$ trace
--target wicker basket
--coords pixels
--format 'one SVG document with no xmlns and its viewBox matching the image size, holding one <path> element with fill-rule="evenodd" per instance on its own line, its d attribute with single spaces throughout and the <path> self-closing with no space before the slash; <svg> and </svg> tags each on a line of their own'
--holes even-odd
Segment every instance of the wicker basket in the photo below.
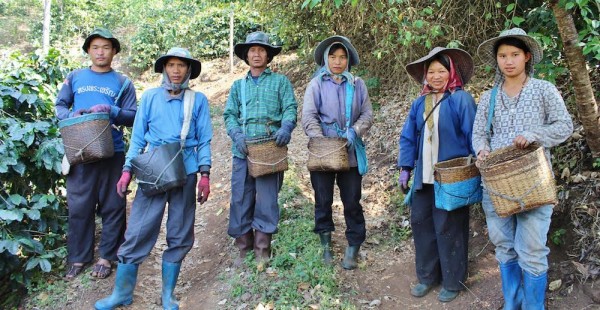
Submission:
<svg viewBox="0 0 600 310">
<path fill-rule="evenodd" d="M 114 154 L 114 147 L 108 113 L 92 113 L 63 120 L 59 122 L 59 129 L 63 140 L 65 152 L 69 164 L 73 165 L 93 162 L 112 157 Z"/>
<path fill-rule="evenodd" d="M 287 152 L 288 151 L 287 146 L 280 147 L 276 145 L 274 138 L 267 137 L 269 138 L 260 138 L 246 141 L 248 149 L 248 169 L 251 176 L 256 178 L 257 177 L 284 171 L 288 169 Z"/>
<path fill-rule="evenodd" d="M 348 154 L 346 146 L 347 139 L 335 137 L 314 137 L 309 139 L 308 148 L 309 156 L 307 164 L 308 171 L 322 171 L 335 172 L 348 171 L 350 167 L 349 168 Z"/>
<path fill-rule="evenodd" d="M 520 149 L 512 146 L 499 149 L 492 152 L 480 167 L 483 183 L 490 196 L 492 202 L 497 214 L 504 217 L 545 205 L 557 203 L 557 196 L 554 178 L 550 165 L 544 153 L 544 149 L 536 143 L 524 149 Z"/>
<path fill-rule="evenodd" d="M 461 157 L 437 163 L 434 167 L 434 178 L 435 204 L 437 208 L 450 211 L 482 201 L 482 196 L 481 177 L 479 171 L 475 165 L 475 159 L 472 157 Z"/>
</svg>

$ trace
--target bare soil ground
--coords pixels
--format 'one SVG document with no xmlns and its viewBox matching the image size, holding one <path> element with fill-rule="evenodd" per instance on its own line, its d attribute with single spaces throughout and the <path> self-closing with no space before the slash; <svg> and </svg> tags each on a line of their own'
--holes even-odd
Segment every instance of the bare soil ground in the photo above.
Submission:
<svg viewBox="0 0 600 310">
<path fill-rule="evenodd" d="M 371 171 L 364 180 L 363 203 L 367 220 L 368 238 L 361 250 L 361 265 L 354 271 L 338 270 L 343 295 L 359 309 L 501 309 L 503 303 L 498 270 L 492 246 L 488 241 L 484 218 L 480 210 L 472 209 L 469 272 L 464 291 L 452 303 L 444 304 L 437 301 L 438 287 L 426 297 L 417 299 L 410 296 L 410 287 L 417 283 L 414 268 L 414 248 L 410 239 L 400 242 L 392 242 L 391 221 L 403 221 L 395 215 L 395 207 L 389 204 L 389 192 L 394 190 L 392 184 L 394 159 L 397 154 L 396 141 L 405 113 L 382 105 L 368 140 Z M 193 88 L 206 94 L 213 110 L 214 137 L 212 144 L 213 167 L 211 177 L 211 194 L 208 202 L 197 208 L 195 229 L 196 243 L 184 261 L 176 292 L 182 309 L 235 309 L 228 301 L 230 288 L 227 280 L 233 259 L 238 253 L 226 232 L 229 202 L 231 156 L 229 139 L 225 132 L 221 115 L 231 83 L 245 73 L 246 66 L 242 61 L 236 64 L 234 73 L 230 75 L 226 60 L 203 63 L 201 82 Z M 550 258 L 551 265 L 549 282 L 562 279 L 562 287 L 547 294 L 547 309 L 600 309 L 584 291 L 600 290 L 600 283 L 582 285 L 573 277 L 574 269 L 563 248 L 553 247 Z M 141 267 L 133 303 L 128 309 L 160 309 L 161 271 L 161 252 L 166 247 L 163 230 L 154 250 Z M 107 280 L 91 280 L 89 276 L 81 276 L 70 284 L 64 304 L 56 305 L 56 309 L 92 309 L 95 301 L 110 294 L 114 283 L 114 273 Z M 304 195 L 312 198 L 312 191 L 305 165 L 307 140 L 299 126 L 294 132 L 289 154 L 294 165 L 300 167 L 298 181 Z M 334 235 L 335 258 L 341 260 L 345 246 L 343 214 L 340 201 L 335 201 L 334 213 L 337 229 Z M 287 65 L 282 61 L 285 72 L 296 86 L 297 98 L 301 103 L 308 76 L 299 65 Z M 296 64 L 297 59 L 294 55 L 279 58 Z M 257 305 L 237 305 L 237 309 L 257 309 Z M 380 102 L 404 99 L 396 97 L 380 100 Z"/>
</svg>

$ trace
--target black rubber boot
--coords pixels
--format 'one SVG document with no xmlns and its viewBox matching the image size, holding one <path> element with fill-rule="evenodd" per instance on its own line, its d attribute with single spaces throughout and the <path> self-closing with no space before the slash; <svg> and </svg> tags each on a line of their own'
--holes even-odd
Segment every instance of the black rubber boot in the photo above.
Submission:
<svg viewBox="0 0 600 310">
<path fill-rule="evenodd" d="M 322 258 L 324 263 L 328 265 L 332 263 L 333 259 L 332 244 L 332 239 L 331 232 L 324 232 L 326 233 L 321 233 L 319 234 L 320 240 L 323 250 L 323 254 Z"/>
<path fill-rule="evenodd" d="M 342 267 L 347 270 L 351 270 L 356 268 L 358 265 L 358 261 L 357 263 L 360 246 L 361 245 L 358 245 L 354 246 L 348 246 L 346 249 L 344 258 L 342 262 Z"/>
</svg>

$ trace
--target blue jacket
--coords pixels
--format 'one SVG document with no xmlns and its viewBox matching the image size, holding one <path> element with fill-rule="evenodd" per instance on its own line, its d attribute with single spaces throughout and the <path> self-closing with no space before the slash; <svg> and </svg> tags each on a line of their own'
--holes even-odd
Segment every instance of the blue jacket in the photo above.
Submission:
<svg viewBox="0 0 600 310">
<path fill-rule="evenodd" d="M 184 118 L 183 111 L 183 91 L 176 97 L 170 97 L 168 91 L 161 87 L 146 90 L 142 96 L 140 105 L 135 118 L 131 139 L 124 166 L 124 170 L 131 170 L 131 160 L 146 148 L 151 149 L 161 145 L 180 141 L 180 135 Z M 183 154 L 185 168 L 187 174 L 209 171 L 211 164 L 211 154 L 212 126 L 210 118 L 209 105 L 207 99 L 203 93 L 195 92 L 195 99 L 189 131 L 186 137 L 185 146 Z"/>
<path fill-rule="evenodd" d="M 476 106 L 473 96 L 459 88 L 452 94 L 446 92 L 442 101 L 436 109 L 440 109 L 438 126 L 439 138 L 438 162 L 460 157 L 464 157 L 474 153 L 471 141 L 471 136 L 476 110 Z M 423 136 L 422 131 L 424 125 L 425 96 L 420 96 L 413 102 L 399 139 L 399 154 L 397 166 L 405 170 L 414 170 L 413 187 L 418 190 L 422 188 L 422 157 Z"/>
</svg>

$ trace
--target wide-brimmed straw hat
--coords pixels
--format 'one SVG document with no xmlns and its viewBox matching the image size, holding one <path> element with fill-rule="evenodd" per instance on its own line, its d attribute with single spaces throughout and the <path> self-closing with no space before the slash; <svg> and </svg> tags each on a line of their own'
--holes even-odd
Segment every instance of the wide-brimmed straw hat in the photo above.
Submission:
<svg viewBox="0 0 600 310">
<path fill-rule="evenodd" d="M 521 28 L 514 28 L 502 31 L 499 36 L 485 41 L 478 46 L 477 53 L 481 61 L 492 66 L 496 66 L 497 62 L 494 47 L 497 42 L 502 39 L 512 37 L 522 40 L 528 47 L 532 55 L 532 63 L 535 64 L 539 63 L 542 59 L 543 53 L 541 46 L 534 38 L 530 36 Z"/>
<path fill-rule="evenodd" d="M 121 50 L 119 41 L 115 38 L 109 30 L 105 28 L 96 28 L 91 32 L 85 40 L 83 45 L 81 46 L 85 53 L 88 53 L 88 50 L 93 39 L 98 37 L 106 39 L 111 41 L 113 46 L 116 50 L 116 54 L 118 54 Z"/>
<path fill-rule="evenodd" d="M 158 73 L 162 73 L 166 62 L 169 58 L 174 57 L 178 58 L 190 64 L 191 68 L 190 79 L 193 79 L 199 76 L 201 72 L 201 61 L 194 59 L 188 49 L 179 47 L 172 47 L 166 54 L 159 57 L 156 61 L 154 67 L 154 71 Z"/>
<path fill-rule="evenodd" d="M 248 64 L 247 57 L 248 49 L 252 46 L 258 45 L 263 47 L 267 50 L 269 57 L 269 62 L 275 56 L 281 52 L 282 48 L 281 46 L 276 46 L 269 43 L 269 36 L 265 33 L 261 31 L 256 31 L 248 34 L 244 43 L 239 43 L 234 46 L 234 52 L 239 58 L 243 60 Z"/>
<path fill-rule="evenodd" d="M 461 49 L 453 48 L 435 47 L 425 56 L 408 64 L 405 68 L 409 75 L 421 85 L 425 79 L 426 72 L 425 63 L 440 53 L 449 56 L 454 63 L 455 69 L 461 78 L 463 84 L 467 83 L 473 75 L 474 71 L 474 67 L 473 60 L 469 53 Z"/>
<path fill-rule="evenodd" d="M 348 56 L 349 60 L 349 67 L 351 67 L 359 64 L 360 62 L 358 53 L 347 37 L 335 35 L 328 38 L 320 42 L 317 46 L 314 53 L 314 58 L 316 63 L 320 66 L 324 66 L 325 63 L 324 58 L 324 53 L 328 47 L 335 43 L 340 43 L 345 47 L 349 54 Z"/>
</svg>

